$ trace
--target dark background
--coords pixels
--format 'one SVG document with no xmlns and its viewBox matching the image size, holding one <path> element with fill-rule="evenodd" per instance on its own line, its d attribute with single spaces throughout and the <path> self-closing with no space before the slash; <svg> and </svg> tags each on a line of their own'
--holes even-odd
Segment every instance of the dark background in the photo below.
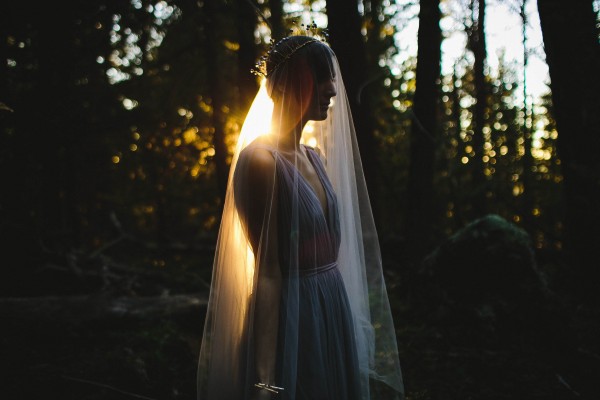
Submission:
<svg viewBox="0 0 600 400">
<path fill-rule="evenodd" d="M 9 2 L 0 9 L 0 266 L 0 392 L 3 399 L 195 399 L 195 371 L 222 203 L 232 149 L 259 82 L 249 71 L 268 46 L 267 36 L 278 39 L 326 16 L 328 41 L 338 56 L 351 104 L 380 242 L 408 399 L 600 399 L 600 232 L 600 128 L 600 54 L 597 1 L 537 0 L 544 44 L 543 49 L 529 49 L 524 35 L 524 64 L 533 50 L 544 53 L 550 74 L 548 93 L 533 104 L 517 100 L 528 93 L 522 66 L 503 61 L 493 75 L 486 63 L 486 8 L 498 0 L 450 0 L 469 40 L 452 74 L 441 74 L 440 0 L 409 2 L 328 0 L 319 2 L 226 0 L 121 1 L 94 0 L 82 2 Z M 409 18 L 419 18 L 418 54 L 393 71 L 390 60 L 399 50 L 393 36 Z M 526 2 L 515 0 L 508 5 L 527 24 Z"/>
</svg>

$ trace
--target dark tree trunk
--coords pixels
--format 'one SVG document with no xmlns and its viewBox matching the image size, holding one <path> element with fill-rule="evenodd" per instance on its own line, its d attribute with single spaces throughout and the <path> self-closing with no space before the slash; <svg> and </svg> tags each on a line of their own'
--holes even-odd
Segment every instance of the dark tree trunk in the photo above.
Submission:
<svg viewBox="0 0 600 400">
<path fill-rule="evenodd" d="M 463 170 L 461 161 L 457 156 L 453 159 L 449 159 L 449 168 L 451 195 L 451 200 L 453 203 L 453 218 L 455 222 L 451 226 L 463 226 L 467 221 L 464 220 L 464 206 L 458 202 L 460 189 L 460 183 L 463 178 L 461 171 Z M 459 78 L 457 70 L 457 64 L 455 63 L 452 76 L 452 90 L 449 94 L 452 104 L 452 118 L 454 126 L 452 133 L 457 144 L 456 155 L 465 154 L 465 142 L 460 136 L 462 131 L 461 120 L 461 115 L 462 109 L 460 103 L 460 97 L 461 85 L 458 84 Z"/>
<path fill-rule="evenodd" d="M 523 215 L 524 225 L 529 228 L 531 233 L 534 229 L 533 209 L 535 206 L 535 196 L 533 184 L 533 169 L 532 142 L 533 120 L 534 122 L 533 107 L 529 108 L 527 99 L 528 95 L 527 80 L 527 72 L 529 56 L 527 46 L 527 29 L 528 21 L 526 11 L 527 0 L 522 0 L 520 11 L 520 15 L 522 20 L 522 33 L 523 55 L 524 59 L 523 64 L 523 117 L 522 132 L 524 151 L 522 162 L 523 169 L 522 176 L 525 190 L 523 194 L 524 206 Z"/>
<path fill-rule="evenodd" d="M 271 15 L 269 19 L 269 22 L 271 26 L 271 36 L 273 40 L 277 41 L 287 36 L 285 28 L 283 21 L 283 4 L 281 0 L 269 0 L 269 7 Z"/>
<path fill-rule="evenodd" d="M 546 56 L 551 82 L 551 88 L 558 134 L 557 145 L 563 173 L 566 203 L 565 244 L 567 259 L 573 264 L 569 266 L 575 284 L 584 286 L 579 292 L 585 294 L 596 293 L 600 271 L 598 264 L 600 244 L 600 158 L 597 153 L 600 148 L 600 73 L 600 46 L 598 42 L 598 31 L 592 0 L 569 2 L 561 0 L 537 0 Z"/>
<path fill-rule="evenodd" d="M 223 21 L 223 13 L 221 0 L 213 0 L 206 3 L 208 17 L 206 30 L 207 34 L 207 60 L 210 85 L 210 94 L 212 102 L 212 124 L 214 128 L 213 144 L 215 149 L 215 161 L 219 194 L 222 203 L 224 202 L 229 169 L 227 162 L 227 147 L 225 141 L 226 113 L 224 113 L 226 84 L 224 74 L 224 54 L 223 39 L 221 35 L 220 25 Z"/>
<path fill-rule="evenodd" d="M 481 217 L 486 213 L 487 209 L 486 190 L 487 192 L 486 177 L 484 174 L 484 165 L 483 161 L 485 140 L 484 135 L 485 116 L 487 107 L 487 94 L 485 78 L 486 45 L 485 36 L 485 0 L 478 0 L 478 14 L 476 27 L 472 42 L 472 47 L 474 55 L 474 82 L 476 94 L 476 101 L 473 117 L 474 121 L 473 144 L 475 155 L 473 159 L 473 180 L 475 191 L 475 195 L 473 199 L 473 209 L 475 213 L 475 217 Z"/>
<path fill-rule="evenodd" d="M 95 205 L 96 194 L 106 183 L 104 177 L 94 174 L 94 170 L 99 164 L 98 128 L 89 122 L 89 105 L 96 94 L 89 89 L 92 83 L 79 86 L 76 79 L 93 81 L 93 76 L 89 74 L 90 58 L 85 47 L 89 37 L 83 34 L 87 7 L 75 8 L 64 5 L 40 5 L 35 14 L 25 5 L 18 4 L 5 11 L 11 20 L 7 28 L 22 35 L 19 40 L 29 41 L 27 55 L 24 59 L 31 67 L 18 66 L 13 73 L 27 70 L 27 74 L 19 76 L 25 81 L 12 86 L 10 93 L 16 93 L 13 118 L 19 132 L 15 153 L 24 167 L 17 174 L 19 189 L 12 188 L 19 199 L 18 208 L 29 206 L 27 213 L 38 227 L 36 236 L 42 240 L 59 240 L 66 245 L 79 245 L 86 234 L 86 229 L 81 226 L 87 210 Z M 31 91 L 28 97 L 17 95 L 21 91 Z"/>
<path fill-rule="evenodd" d="M 408 183 L 408 194 L 407 227 L 413 245 L 409 247 L 419 254 L 429 249 L 423 248 L 432 238 L 432 231 L 435 214 L 433 196 L 433 182 L 438 126 L 438 117 L 437 113 L 439 98 L 438 80 L 440 76 L 441 46 L 441 37 L 439 0 L 421 0 L 420 5 L 416 78 L 416 88 L 413 107 L 414 113 L 411 129 L 410 160 Z"/>
<path fill-rule="evenodd" d="M 238 52 L 239 59 L 238 80 L 240 99 L 239 103 L 241 111 L 245 112 L 249 108 L 258 88 L 255 78 L 251 71 L 257 61 L 256 50 L 256 46 L 254 38 L 254 33 L 257 23 L 257 12 L 251 3 L 247 0 L 237 0 L 237 17 L 238 41 L 240 46 Z"/>
<path fill-rule="evenodd" d="M 358 11 L 358 0 L 327 0 L 328 29 L 330 36 L 329 40 L 333 49 L 337 56 L 343 76 L 352 113 L 366 181 L 372 204 L 373 211 L 376 223 L 378 222 L 377 195 L 379 185 L 377 169 L 376 146 L 374 135 L 374 117 L 373 104 L 368 91 L 364 86 L 369 79 L 368 73 L 367 54 L 366 46 L 361 31 L 361 17 Z"/>
</svg>

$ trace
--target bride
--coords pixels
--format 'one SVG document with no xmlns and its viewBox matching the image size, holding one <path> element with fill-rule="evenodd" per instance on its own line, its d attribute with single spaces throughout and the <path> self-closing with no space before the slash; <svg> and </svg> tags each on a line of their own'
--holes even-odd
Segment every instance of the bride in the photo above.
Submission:
<svg viewBox="0 0 600 400">
<path fill-rule="evenodd" d="M 381 258 L 348 102 L 335 54 L 327 44 L 314 36 L 288 36 L 276 43 L 262 60 L 260 71 L 266 78 L 246 118 L 233 159 L 214 262 L 211 289 L 200 353 L 198 376 L 198 399 L 216 399 L 363 400 L 382 397 L 375 393 L 376 382 L 385 382 L 396 400 L 403 396 L 403 388 L 394 328 L 381 267 Z"/>
</svg>

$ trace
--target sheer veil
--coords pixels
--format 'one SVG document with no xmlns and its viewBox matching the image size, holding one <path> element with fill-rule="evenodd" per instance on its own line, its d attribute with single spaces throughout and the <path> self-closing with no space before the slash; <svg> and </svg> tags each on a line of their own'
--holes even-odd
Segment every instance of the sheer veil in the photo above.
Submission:
<svg viewBox="0 0 600 400">
<path fill-rule="evenodd" d="M 249 399 L 257 379 L 255 342 L 260 336 L 276 330 L 281 343 L 273 344 L 273 384 L 285 388 L 281 398 L 294 400 L 299 353 L 303 343 L 298 333 L 302 299 L 297 277 L 310 268 L 321 268 L 319 259 L 305 267 L 306 254 L 319 254 L 320 239 L 313 242 L 302 239 L 303 219 L 301 205 L 306 181 L 302 174 L 307 168 L 298 157 L 284 151 L 281 142 L 287 116 L 293 114 L 305 118 L 308 98 L 314 103 L 316 86 L 324 67 L 310 62 L 315 53 L 326 52 L 329 62 L 324 66 L 334 78 L 335 94 L 323 120 L 293 121 L 302 127 L 301 151 L 317 154 L 331 183 L 336 202 L 328 197 L 324 214 L 327 226 L 336 231 L 339 242 L 336 264 L 341 274 L 350 305 L 360 376 L 360 399 L 375 399 L 372 382 L 379 381 L 388 385 L 398 400 L 404 396 L 394 326 L 384 280 L 379 245 L 364 177 L 353 121 L 338 62 L 327 44 L 313 39 L 284 55 L 267 81 L 263 81 L 245 120 L 233 157 L 214 261 L 210 295 L 199 358 L 198 399 Z M 260 316 L 257 297 L 271 286 L 261 286 L 260 271 L 266 271 L 271 262 L 278 266 L 277 283 L 270 296 L 280 300 L 271 312 L 277 316 L 275 324 Z M 253 163 L 262 154 L 275 160 L 265 180 L 270 187 L 252 185 L 252 175 L 257 173 Z M 252 199 L 258 194 L 266 198 L 263 209 L 252 209 Z M 283 197 L 281 187 L 284 176 L 289 185 Z M 287 113 L 284 119 L 277 113 Z"/>
</svg>

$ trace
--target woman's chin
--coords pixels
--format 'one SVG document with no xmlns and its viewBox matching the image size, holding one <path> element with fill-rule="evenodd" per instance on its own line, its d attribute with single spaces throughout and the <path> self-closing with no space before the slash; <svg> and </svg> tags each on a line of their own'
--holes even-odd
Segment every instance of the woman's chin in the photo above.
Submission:
<svg viewBox="0 0 600 400">
<path fill-rule="evenodd" d="M 328 118 L 328 114 L 329 108 L 325 109 L 321 109 L 310 112 L 308 120 L 318 121 L 322 121 L 327 119 Z"/>
<path fill-rule="evenodd" d="M 316 118 L 315 119 L 315 120 L 320 121 L 326 120 L 328 116 L 328 110 L 321 110 L 318 115 L 320 117 Z"/>
</svg>

